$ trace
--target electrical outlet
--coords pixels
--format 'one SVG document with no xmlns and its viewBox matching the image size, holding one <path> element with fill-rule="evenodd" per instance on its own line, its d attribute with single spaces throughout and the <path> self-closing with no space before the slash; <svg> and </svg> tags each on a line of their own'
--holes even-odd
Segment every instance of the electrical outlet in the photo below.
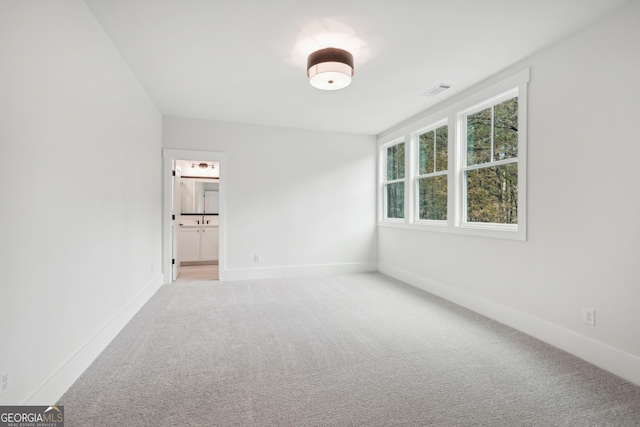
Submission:
<svg viewBox="0 0 640 427">
<path fill-rule="evenodd" d="M 259 254 L 255 254 L 254 257 L 254 261 L 257 263 L 261 262 L 261 255 Z"/>
<path fill-rule="evenodd" d="M 10 384 L 10 375 L 9 368 L 5 368 L 4 370 L 0 371 L 0 394 L 2 394 L 6 392 L 9 388 Z"/>
<path fill-rule="evenodd" d="M 593 326 L 595 326 L 595 310 L 591 308 L 583 307 L 582 312 L 582 316 L 583 322 L 589 324 Z"/>
</svg>

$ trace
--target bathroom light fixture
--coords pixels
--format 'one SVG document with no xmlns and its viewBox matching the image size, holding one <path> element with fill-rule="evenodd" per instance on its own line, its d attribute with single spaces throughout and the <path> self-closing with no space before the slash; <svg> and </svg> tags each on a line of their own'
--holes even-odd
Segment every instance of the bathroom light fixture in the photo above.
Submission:
<svg viewBox="0 0 640 427">
<path fill-rule="evenodd" d="M 206 168 L 210 167 L 213 169 L 215 169 L 215 165 L 213 163 L 210 165 L 207 163 L 206 163 L 202 162 L 204 163 L 199 163 L 197 166 L 202 169 L 206 169 Z M 195 168 L 196 166 L 196 164 L 194 163 L 192 163 L 191 168 Z"/>
<path fill-rule="evenodd" d="M 327 90 L 336 90 L 341 89 L 349 85 L 354 72 L 354 68 L 353 55 L 349 52 L 341 49 L 333 48 L 326 48 L 312 53 L 308 56 L 307 63 L 307 74 L 310 80 L 311 85 L 318 89 Z"/>
</svg>

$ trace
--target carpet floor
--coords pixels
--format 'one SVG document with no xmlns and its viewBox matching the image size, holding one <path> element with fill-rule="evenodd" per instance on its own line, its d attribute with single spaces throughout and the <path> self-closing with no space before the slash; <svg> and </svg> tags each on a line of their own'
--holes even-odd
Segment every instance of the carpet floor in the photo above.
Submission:
<svg viewBox="0 0 640 427">
<path fill-rule="evenodd" d="M 378 273 L 309 278 L 227 282 L 185 282 L 163 286 L 64 395 L 57 404 L 65 405 L 66 426 L 100 427 L 105 426 L 550 426 L 640 426 L 640 387 L 555 348 L 473 312 Z"/>
</svg>

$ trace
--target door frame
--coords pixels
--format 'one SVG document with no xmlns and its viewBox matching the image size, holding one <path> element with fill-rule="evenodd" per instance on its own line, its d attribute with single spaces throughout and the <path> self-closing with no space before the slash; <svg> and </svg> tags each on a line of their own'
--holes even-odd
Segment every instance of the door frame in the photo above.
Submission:
<svg viewBox="0 0 640 427">
<path fill-rule="evenodd" d="M 181 178 L 181 171 L 178 170 L 176 161 L 171 161 L 171 169 L 175 171 L 171 177 L 171 214 L 170 233 L 172 241 L 171 244 L 171 256 L 172 260 L 171 267 L 171 282 L 176 281 L 179 276 L 180 270 L 180 254 L 178 249 L 177 228 L 177 221 L 173 219 L 173 215 L 179 214 L 181 211 L 181 202 L 182 192 L 180 176 Z M 177 261 L 174 263 L 174 259 Z"/>
<path fill-rule="evenodd" d="M 163 149 L 163 194 L 162 259 L 163 282 L 166 284 L 172 283 L 172 273 L 171 269 L 172 251 L 171 215 L 172 187 L 171 183 L 172 177 L 172 169 L 173 161 L 178 160 L 209 161 L 214 161 L 220 163 L 219 172 L 219 276 L 219 281 L 223 281 L 226 273 L 226 177 L 227 153 L 218 152 L 169 149 Z"/>
</svg>

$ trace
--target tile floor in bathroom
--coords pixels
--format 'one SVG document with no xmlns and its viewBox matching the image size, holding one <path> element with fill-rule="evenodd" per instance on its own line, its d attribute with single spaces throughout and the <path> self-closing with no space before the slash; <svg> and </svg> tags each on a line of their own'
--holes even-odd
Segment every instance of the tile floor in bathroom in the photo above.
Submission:
<svg viewBox="0 0 640 427">
<path fill-rule="evenodd" d="M 214 265 L 206 265 L 184 266 L 180 266 L 180 273 L 176 281 L 177 282 L 209 281 L 207 280 L 218 281 L 218 264 Z"/>
</svg>

